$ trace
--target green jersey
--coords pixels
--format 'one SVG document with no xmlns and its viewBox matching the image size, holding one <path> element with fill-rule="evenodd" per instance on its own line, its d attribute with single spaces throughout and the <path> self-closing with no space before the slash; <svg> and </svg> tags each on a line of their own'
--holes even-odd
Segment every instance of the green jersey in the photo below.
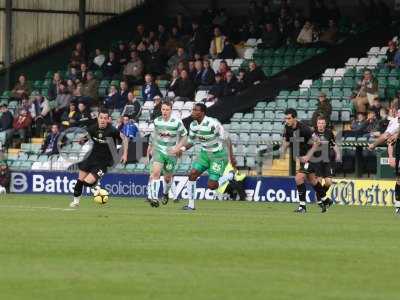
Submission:
<svg viewBox="0 0 400 300">
<path fill-rule="evenodd" d="M 179 137 L 187 136 L 187 131 L 182 122 L 182 120 L 172 117 L 166 121 L 160 116 L 154 120 L 154 130 L 153 134 L 151 138 L 151 142 L 155 150 L 160 152 L 166 155 L 169 155 L 168 150 L 172 147 L 176 146 L 178 142 Z"/>
<path fill-rule="evenodd" d="M 214 152 L 221 151 L 224 147 L 223 142 L 224 136 L 224 132 L 223 128 L 221 124 L 217 119 L 205 116 L 200 124 L 195 120 L 190 124 L 188 144 L 193 144 L 197 142 L 201 144 L 201 150 L 208 152 Z"/>
</svg>

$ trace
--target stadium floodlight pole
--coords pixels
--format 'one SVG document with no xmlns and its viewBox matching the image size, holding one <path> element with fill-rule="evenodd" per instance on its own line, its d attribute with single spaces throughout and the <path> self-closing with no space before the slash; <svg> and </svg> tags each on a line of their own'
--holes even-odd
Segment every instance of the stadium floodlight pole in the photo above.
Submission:
<svg viewBox="0 0 400 300">
<path fill-rule="evenodd" d="M 82 34 L 85 30 L 86 24 L 86 0 L 79 0 L 79 33 Z"/>
<path fill-rule="evenodd" d="M 4 54 L 4 64 L 6 71 L 5 81 L 5 85 L 6 89 L 10 89 L 10 67 L 12 59 L 11 57 L 12 55 L 12 0 L 6 0 L 5 3 L 5 33 Z"/>
</svg>

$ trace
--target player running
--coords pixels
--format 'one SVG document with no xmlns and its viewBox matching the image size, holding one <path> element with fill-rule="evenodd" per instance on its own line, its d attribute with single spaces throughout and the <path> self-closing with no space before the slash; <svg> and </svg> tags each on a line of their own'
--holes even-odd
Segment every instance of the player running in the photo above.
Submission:
<svg viewBox="0 0 400 300">
<path fill-rule="evenodd" d="M 75 185 L 73 197 L 73 201 L 69 204 L 71 208 L 75 208 L 79 207 L 82 191 L 84 186 L 91 187 L 95 187 L 103 175 L 107 172 L 107 168 L 113 165 L 114 161 L 113 156 L 109 147 L 114 147 L 116 150 L 116 141 L 120 139 L 122 140 L 123 148 L 123 152 L 121 160 L 122 163 L 126 163 L 128 151 L 128 139 L 113 126 L 110 123 L 108 110 L 100 110 L 96 124 L 90 125 L 87 129 L 89 136 L 93 143 L 93 147 L 88 157 L 78 164 L 79 171 L 78 175 L 78 179 Z"/>
<path fill-rule="evenodd" d="M 161 108 L 162 115 L 154 120 L 154 130 L 147 152 L 148 157 L 152 156 L 151 165 L 151 169 L 148 198 L 152 207 L 159 207 L 159 201 L 158 196 L 161 183 L 160 176 L 164 174 L 163 193 L 163 198 L 162 203 L 167 205 L 169 190 L 171 189 L 173 173 L 176 167 L 177 161 L 177 155 L 170 152 L 178 143 L 183 143 L 187 135 L 187 131 L 182 122 L 182 120 L 171 116 L 172 112 L 172 102 L 163 102 Z"/>
<path fill-rule="evenodd" d="M 187 186 L 189 197 L 188 205 L 184 206 L 183 209 L 192 211 L 195 210 L 196 190 L 196 181 L 204 171 L 208 171 L 208 188 L 213 190 L 217 189 L 220 185 L 233 178 L 233 174 L 231 172 L 223 176 L 223 173 L 229 161 L 234 165 L 234 160 L 232 152 L 232 148 L 230 140 L 219 121 L 217 119 L 206 116 L 207 106 L 203 103 L 196 103 L 193 108 L 192 113 L 193 120 L 190 125 L 189 136 L 186 144 L 177 146 L 173 151 L 178 154 L 192 147 L 195 142 L 200 143 L 201 149 L 196 161 L 193 164 L 192 169 L 189 174 L 189 180 Z"/>
<path fill-rule="evenodd" d="M 299 199 L 299 207 L 294 211 L 297 213 L 307 213 L 306 204 L 306 188 L 305 181 L 307 178 L 308 181 L 313 187 L 316 193 L 318 204 L 321 208 L 322 213 L 326 212 L 327 206 L 331 201 L 326 195 L 325 191 L 318 179 L 313 168 L 313 166 L 310 162 L 313 154 L 316 150 L 318 144 L 312 142 L 312 137 L 313 133 L 311 128 L 297 119 L 297 111 L 291 107 L 285 111 L 285 123 L 286 123 L 283 136 L 284 138 L 281 149 L 283 157 L 290 145 L 294 150 L 294 158 L 299 159 L 300 163 L 300 168 L 297 172 L 295 178 Z"/>
<path fill-rule="evenodd" d="M 400 166 L 399 168 L 400 160 L 400 142 L 398 137 L 399 133 L 398 131 L 397 133 L 388 140 L 388 159 L 389 165 L 395 169 L 396 180 L 395 187 L 395 214 L 400 215 Z"/>
</svg>

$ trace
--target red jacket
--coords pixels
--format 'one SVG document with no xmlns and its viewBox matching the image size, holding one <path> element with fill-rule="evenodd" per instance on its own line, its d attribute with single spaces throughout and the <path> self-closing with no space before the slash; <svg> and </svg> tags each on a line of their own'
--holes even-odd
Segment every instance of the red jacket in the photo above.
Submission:
<svg viewBox="0 0 400 300">
<path fill-rule="evenodd" d="M 14 118 L 13 124 L 13 128 L 16 129 L 23 129 L 27 128 L 31 125 L 32 121 L 30 114 L 27 114 L 26 118 L 21 115 L 17 116 L 19 117 Z"/>
</svg>

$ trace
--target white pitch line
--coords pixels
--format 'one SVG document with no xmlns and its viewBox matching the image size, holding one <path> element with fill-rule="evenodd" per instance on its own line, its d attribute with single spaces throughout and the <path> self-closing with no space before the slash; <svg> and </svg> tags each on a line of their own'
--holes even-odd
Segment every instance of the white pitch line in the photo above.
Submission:
<svg viewBox="0 0 400 300">
<path fill-rule="evenodd" d="M 25 209 L 29 210 L 36 209 L 45 209 L 50 210 L 67 211 L 75 211 L 78 209 L 68 208 L 58 208 L 50 207 L 32 206 L 27 206 L 9 205 L 0 205 L 0 208 L 10 208 Z"/>
</svg>

